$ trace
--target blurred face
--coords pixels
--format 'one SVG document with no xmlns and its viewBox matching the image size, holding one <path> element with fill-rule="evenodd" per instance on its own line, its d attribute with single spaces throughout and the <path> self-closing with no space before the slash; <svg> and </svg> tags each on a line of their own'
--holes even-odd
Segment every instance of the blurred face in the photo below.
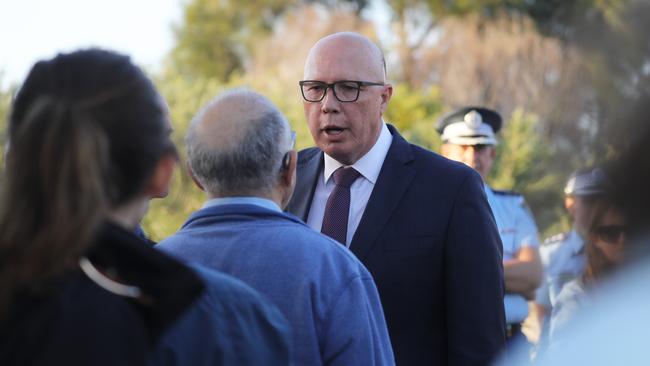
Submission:
<svg viewBox="0 0 650 366">
<path fill-rule="evenodd" d="M 626 232 L 625 221 L 621 213 L 614 209 L 609 209 L 595 228 L 593 233 L 591 235 L 591 239 L 594 244 L 604 255 L 610 262 L 618 264 L 622 263 L 624 259 L 625 231 Z"/>
<path fill-rule="evenodd" d="M 442 155 L 449 159 L 463 163 L 477 171 L 481 176 L 485 180 L 489 173 L 493 164 L 496 153 L 496 149 L 491 145 L 460 145 L 447 143 L 442 146 L 441 151 Z"/>
<path fill-rule="evenodd" d="M 328 155 L 345 165 L 353 164 L 367 153 L 377 141 L 382 125 L 382 115 L 392 94 L 392 85 L 387 84 L 378 86 L 361 86 L 357 101 L 351 102 L 339 102 L 329 87 L 323 99 L 319 102 L 303 101 L 305 114 L 315 144 Z M 381 83 L 385 82 L 381 55 L 367 39 L 345 35 L 333 35 L 318 42 L 310 52 L 305 65 L 304 80 L 313 80 L 331 83 L 343 80 L 363 81 Z"/>
<path fill-rule="evenodd" d="M 571 196 L 565 197 L 565 206 L 574 223 L 575 230 L 585 239 L 589 228 L 589 222 L 595 201 L 594 197 Z"/>
</svg>

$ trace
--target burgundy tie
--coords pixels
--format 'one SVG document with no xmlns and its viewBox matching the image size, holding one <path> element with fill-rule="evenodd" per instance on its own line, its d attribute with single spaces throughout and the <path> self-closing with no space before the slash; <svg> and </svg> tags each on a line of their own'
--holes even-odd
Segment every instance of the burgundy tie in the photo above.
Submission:
<svg viewBox="0 0 650 366">
<path fill-rule="evenodd" d="M 325 209 L 321 231 L 324 234 L 336 240 L 344 245 L 346 244 L 349 211 L 350 205 L 350 187 L 354 181 L 361 175 L 353 167 L 342 167 L 333 172 L 333 178 L 336 185 L 332 191 L 327 201 Z"/>
</svg>

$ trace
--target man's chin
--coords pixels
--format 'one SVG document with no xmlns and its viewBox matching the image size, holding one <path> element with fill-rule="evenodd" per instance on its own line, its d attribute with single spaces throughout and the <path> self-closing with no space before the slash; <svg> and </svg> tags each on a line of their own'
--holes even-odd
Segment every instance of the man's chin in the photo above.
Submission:
<svg viewBox="0 0 650 366">
<path fill-rule="evenodd" d="M 330 144 L 321 148 L 327 155 L 344 165 L 350 165 L 354 164 L 355 160 L 352 153 L 348 150 L 343 148 L 342 144 L 337 143 L 335 144 Z"/>
</svg>

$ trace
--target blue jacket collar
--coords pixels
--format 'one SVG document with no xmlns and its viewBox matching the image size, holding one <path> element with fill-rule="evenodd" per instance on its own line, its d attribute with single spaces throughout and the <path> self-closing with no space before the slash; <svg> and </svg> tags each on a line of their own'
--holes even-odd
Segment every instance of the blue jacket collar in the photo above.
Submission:
<svg viewBox="0 0 650 366">
<path fill-rule="evenodd" d="M 278 212 L 253 204 L 223 204 L 225 205 L 214 206 L 203 208 L 191 214 L 187 221 L 183 224 L 182 228 L 184 228 L 191 225 L 197 221 L 208 218 L 214 218 L 220 216 L 240 215 L 258 219 L 272 219 L 287 220 L 297 224 L 307 226 L 305 223 L 295 216 L 286 212 Z"/>
</svg>

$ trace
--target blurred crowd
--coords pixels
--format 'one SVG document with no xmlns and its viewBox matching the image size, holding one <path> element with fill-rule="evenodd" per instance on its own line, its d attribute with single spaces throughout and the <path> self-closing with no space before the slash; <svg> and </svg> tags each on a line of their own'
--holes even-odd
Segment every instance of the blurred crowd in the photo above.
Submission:
<svg viewBox="0 0 650 366">
<path fill-rule="evenodd" d="M 524 196 L 516 192 L 497 190 L 485 183 L 495 161 L 503 122 L 500 113 L 489 106 L 466 105 L 444 116 L 435 127 L 442 140 L 441 151 L 433 152 L 408 142 L 385 117 L 394 89 L 388 81 L 383 53 L 373 42 L 360 34 L 344 32 L 326 36 L 313 45 L 305 62 L 303 79 L 296 82 L 296 104 L 301 102 L 315 147 L 296 152 L 295 136 L 285 116 L 263 93 L 242 88 L 224 91 L 196 112 L 186 136 L 188 173 L 207 198 L 175 234 L 155 244 L 139 226 L 152 199 L 162 199 L 169 193 L 172 174 L 179 161 L 167 104 L 148 77 L 123 54 L 93 48 L 62 54 L 34 65 L 12 102 L 0 196 L 0 365 L 410 365 L 647 364 L 650 359 L 642 344 L 650 323 L 648 194 L 650 167 L 644 149 L 650 129 L 639 129 L 625 151 L 608 161 L 580 169 L 566 179 L 564 205 L 572 230 L 542 239 Z M 649 113 L 647 100 L 629 115 L 640 119 Z"/>
</svg>

